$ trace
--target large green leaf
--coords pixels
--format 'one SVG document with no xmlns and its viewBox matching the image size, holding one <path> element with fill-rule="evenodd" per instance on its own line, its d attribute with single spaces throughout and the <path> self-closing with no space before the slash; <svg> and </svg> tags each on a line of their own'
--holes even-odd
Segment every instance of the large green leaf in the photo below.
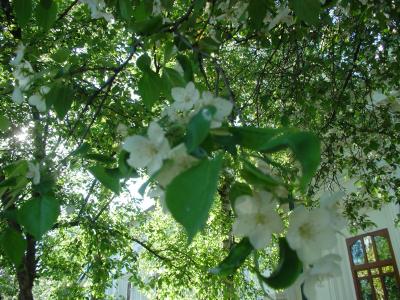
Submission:
<svg viewBox="0 0 400 300">
<path fill-rule="evenodd" d="M 288 131 L 270 140 L 265 146 L 263 151 L 268 152 L 275 152 L 286 148 L 290 148 L 298 161 L 300 162 L 302 169 L 302 175 L 300 181 L 300 186 L 304 191 L 315 173 L 320 163 L 320 141 L 315 135 L 309 132 Z"/>
<path fill-rule="evenodd" d="M 145 72 L 141 78 L 138 83 L 138 89 L 139 93 L 142 98 L 145 105 L 150 109 L 153 105 L 155 103 L 158 101 L 161 92 L 162 86 L 162 82 L 158 74 L 151 70 L 147 71 L 149 72 Z"/>
<path fill-rule="evenodd" d="M 60 212 L 59 203 L 55 198 L 49 195 L 44 195 L 42 196 L 33 198 L 23 203 L 17 213 L 17 219 L 19 224 L 23 225 L 26 231 L 32 235 L 38 240 L 42 237 L 42 235 L 48 231 L 56 221 L 58 216 Z"/>
<path fill-rule="evenodd" d="M 63 119 L 67 113 L 70 108 L 71 107 L 74 93 L 73 89 L 67 85 L 57 84 L 52 87 L 50 91 L 46 96 L 46 103 L 47 107 L 51 107 L 53 105 L 59 119 Z"/>
<path fill-rule="evenodd" d="M 279 261 L 278 265 L 274 271 L 269 277 L 265 277 L 259 274 L 263 281 L 269 286 L 275 289 L 283 289 L 288 287 L 292 285 L 296 280 L 302 271 L 302 263 L 299 259 L 296 252 L 290 248 L 285 238 L 279 238 Z"/>
<path fill-rule="evenodd" d="M 262 172 L 258 168 L 248 161 L 247 160 L 243 160 L 243 169 L 241 172 L 243 178 L 249 183 L 253 185 L 262 187 L 263 188 L 269 190 L 282 184 L 282 182 L 275 178 L 269 175 Z"/>
<path fill-rule="evenodd" d="M 238 142 L 241 146 L 255 150 L 260 151 L 264 149 L 269 140 L 278 134 L 283 131 L 280 129 L 267 128 L 247 127 L 233 127 L 235 128 L 230 128 L 230 130 L 236 138 Z"/>
<path fill-rule="evenodd" d="M 208 218 L 209 211 L 213 202 L 215 193 L 217 188 L 219 174 L 222 164 L 222 156 L 220 155 L 211 160 L 203 160 L 197 165 L 187 170 L 176 177 L 172 181 L 166 188 L 166 200 L 167 206 L 175 220 L 181 224 L 187 232 L 189 243 L 195 235 L 205 224 Z"/>
<path fill-rule="evenodd" d="M 263 21 L 266 15 L 268 7 L 268 1 L 264 0 L 263 1 L 257 0 L 250 0 L 248 8 L 248 12 L 249 14 L 250 20 L 249 24 L 252 29 L 256 29 L 257 30 L 261 28 L 263 24 Z"/>
<path fill-rule="evenodd" d="M 318 21 L 318 19 L 321 7 L 321 4 L 319 0 L 290 0 L 289 3 L 291 7 L 294 11 L 296 15 L 299 19 L 304 21 L 310 24 L 316 24 Z"/>
<path fill-rule="evenodd" d="M 118 4 L 117 7 L 120 15 L 122 19 L 128 21 L 132 18 L 134 10 L 133 11 L 132 1 L 130 0 L 118 0 Z"/>
<path fill-rule="evenodd" d="M 32 14 L 32 0 L 14 0 L 14 7 L 18 24 L 22 27 L 26 25 L 28 22 Z"/>
<path fill-rule="evenodd" d="M 3 234 L 2 234 L 0 243 L 3 250 L 6 255 L 11 261 L 15 266 L 19 266 L 21 264 L 27 245 L 26 241 L 20 232 L 16 231 L 16 230 L 11 228 L 7 228 Z"/>
<path fill-rule="evenodd" d="M 188 152 L 191 152 L 197 148 L 205 139 L 208 135 L 212 118 L 216 111 L 215 107 L 211 106 L 203 107 L 195 116 L 193 116 L 188 125 L 187 128 L 186 144 Z"/>
<path fill-rule="evenodd" d="M 39 24 L 45 31 L 49 30 L 56 20 L 57 16 L 57 14 L 58 6 L 56 1 L 48 0 L 41 0 L 38 5 L 37 4 L 36 11 L 37 19 Z"/>
<path fill-rule="evenodd" d="M 180 87 L 185 86 L 185 81 L 181 75 L 175 70 L 170 68 L 163 68 L 162 81 L 163 89 L 163 93 L 165 97 L 172 101 L 171 90 L 174 87 Z"/>
<path fill-rule="evenodd" d="M 5 117 L 4 116 L 0 116 L 0 131 L 4 131 L 8 129 L 10 125 L 10 124 L 9 120 Z"/>
<path fill-rule="evenodd" d="M 120 177 L 115 174 L 116 173 L 111 170 L 113 169 L 107 169 L 102 166 L 98 165 L 89 168 L 89 170 L 97 180 L 98 180 L 106 187 L 112 191 L 117 194 L 119 194 L 120 190 Z"/>
<path fill-rule="evenodd" d="M 239 243 L 234 245 L 230 251 L 229 255 L 216 267 L 210 270 L 211 273 L 223 276 L 227 276 L 231 275 L 243 264 L 246 259 L 252 252 L 253 248 L 248 238 L 243 238 Z"/>
</svg>

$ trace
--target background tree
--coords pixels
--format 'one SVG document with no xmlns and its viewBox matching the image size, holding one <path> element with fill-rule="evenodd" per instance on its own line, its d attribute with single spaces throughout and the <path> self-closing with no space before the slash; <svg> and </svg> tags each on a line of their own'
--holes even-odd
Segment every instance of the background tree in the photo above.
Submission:
<svg viewBox="0 0 400 300">
<path fill-rule="evenodd" d="M 286 202 L 318 206 L 317 192 L 323 187 L 338 185 L 341 175 L 356 178 L 362 174 L 358 191 L 343 200 L 345 214 L 354 228 L 369 226 L 370 222 L 359 210 L 365 207 L 380 208 L 384 203 L 398 201 L 399 129 L 399 7 L 396 1 L 282 1 L 200 1 L 171 0 L 58 1 L 2 0 L 0 14 L 1 33 L 0 74 L 1 184 L 0 229 L 2 233 L 0 252 L 2 293 L 13 297 L 18 289 L 19 299 L 32 299 L 35 288 L 38 297 L 73 299 L 88 297 L 103 299 L 106 286 L 124 270 L 133 274 L 132 281 L 150 294 L 155 290 L 163 297 L 233 298 L 237 295 L 251 299 L 261 293 L 258 270 L 272 269 L 278 260 L 278 234 L 268 249 L 257 251 L 258 259 L 232 261 L 225 277 L 211 275 L 209 271 L 241 243 L 232 233 L 235 212 L 227 205 L 235 180 L 275 191 L 255 166 L 255 155 L 270 164 L 266 175 L 281 178 L 285 192 L 279 211 L 287 227 Z M 132 180 L 145 174 L 126 163 L 130 154 L 120 148 L 126 137 L 147 132 L 147 126 L 156 118 L 162 123 L 174 98 L 170 89 L 187 86 L 187 82 L 195 82 L 197 89 L 228 99 L 233 106 L 232 113 L 219 130 L 209 130 L 210 122 L 168 125 L 167 138 L 178 145 L 186 132 L 197 143 L 190 155 L 199 159 L 212 158 L 216 149 L 224 152 L 223 172 L 219 177 L 218 192 L 204 230 L 187 246 L 187 236 L 171 217 L 162 215 L 158 209 L 142 212 L 138 200 L 131 196 Z M 298 141 L 291 133 L 294 128 L 313 132 L 321 142 L 321 163 L 309 188 L 303 189 L 314 174 L 313 166 L 305 179 L 304 165 L 318 165 L 319 151 L 309 145 L 309 135 L 301 135 Z M 285 135 L 286 140 L 265 155 L 257 141 L 267 139 L 265 132 Z M 231 127 L 268 128 L 257 132 L 258 138 L 246 143 L 246 134 Z M 192 237 L 204 224 L 194 229 L 178 220 Z M 295 154 L 274 151 L 288 145 Z M 139 255 L 132 250 L 136 243 L 146 250 Z M 171 201 L 167 190 L 167 207 L 171 209 Z M 244 262 L 239 272 L 232 272 Z M 252 245 L 243 247 L 253 252 Z M 176 220 L 177 211 L 171 210 Z"/>
</svg>

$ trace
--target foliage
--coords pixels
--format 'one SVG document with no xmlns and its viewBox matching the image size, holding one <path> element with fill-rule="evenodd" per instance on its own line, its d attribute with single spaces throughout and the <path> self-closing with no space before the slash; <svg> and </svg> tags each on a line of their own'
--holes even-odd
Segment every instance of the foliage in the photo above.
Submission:
<svg viewBox="0 0 400 300">
<path fill-rule="evenodd" d="M 331 232 L 333 225 L 322 222 L 334 216 L 319 203 L 318 192 L 321 188 L 340 186 L 346 177 L 356 182 L 356 188 L 340 202 L 352 228 L 364 228 L 370 224 L 362 209 L 378 209 L 387 202 L 399 202 L 399 80 L 400 72 L 399 5 L 393 1 L 342 1 L 180 0 L 79 0 L 3 0 L 0 9 L 0 48 L 0 196 L 0 295 L 15 295 L 17 288 L 21 299 L 32 299 L 32 295 L 60 299 L 105 298 L 106 287 L 125 272 L 130 273 L 135 284 L 152 297 L 177 298 L 253 299 L 266 292 L 263 282 L 273 288 L 286 288 L 296 280 L 303 264 L 305 275 L 314 265 L 299 255 L 301 251 L 289 233 L 306 222 L 300 216 L 315 216 L 313 222 Z M 258 249 L 239 224 L 247 223 L 245 205 L 251 211 L 257 201 L 273 203 L 286 228 L 273 233 L 265 248 Z M 164 216 L 158 208 L 143 212 L 141 200 L 132 195 L 134 182 L 146 174 L 149 181 L 142 187 L 147 194 L 159 199 L 168 214 Z M 315 208 L 289 214 L 288 205 Z M 317 264 L 322 264 L 332 258 L 322 257 Z M 265 275 L 266 270 L 275 270 L 270 277 Z M 289 270 L 288 265 L 297 265 L 296 270 Z M 314 234 L 309 241 L 318 242 Z"/>
</svg>

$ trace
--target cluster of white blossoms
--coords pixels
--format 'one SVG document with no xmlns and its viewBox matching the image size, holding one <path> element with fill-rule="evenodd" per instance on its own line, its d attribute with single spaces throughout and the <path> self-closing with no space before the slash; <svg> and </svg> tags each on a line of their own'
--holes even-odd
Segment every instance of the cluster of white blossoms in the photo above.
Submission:
<svg viewBox="0 0 400 300">
<path fill-rule="evenodd" d="M 176 122 L 182 124 L 188 123 L 191 118 L 203 108 L 207 106 L 213 106 L 216 110 L 212 117 L 210 128 L 216 128 L 221 127 L 222 124 L 231 113 L 232 112 L 233 104 L 229 101 L 220 97 L 215 97 L 210 91 L 205 91 L 200 94 L 199 90 L 197 90 L 193 82 L 189 82 L 185 87 L 175 87 L 171 89 L 171 94 L 174 101 L 172 105 L 166 108 L 163 113 L 163 116 L 167 116 L 171 122 Z"/>
<path fill-rule="evenodd" d="M 272 233 L 280 233 L 284 228 L 283 223 L 279 215 L 276 211 L 277 205 L 274 201 L 272 194 L 266 191 L 260 190 L 254 191 L 252 196 L 248 195 L 242 195 L 235 199 L 234 207 L 237 217 L 233 225 L 233 234 L 240 236 L 246 236 L 249 238 L 250 242 L 255 249 L 261 249 L 266 247 L 271 241 Z"/>
<path fill-rule="evenodd" d="M 28 61 L 24 59 L 25 47 L 21 42 L 17 48 L 15 52 L 15 58 L 9 63 L 14 67 L 13 73 L 16 83 L 12 95 L 12 101 L 19 105 L 23 103 L 25 99 L 24 95 L 28 90 L 31 86 L 35 75 L 34 71 L 31 65 Z M 29 104 L 36 107 L 39 112 L 46 112 L 46 105 L 44 97 L 50 90 L 50 88 L 46 86 L 40 87 L 38 92 L 30 96 L 28 100 Z"/>
<path fill-rule="evenodd" d="M 340 268 L 337 263 L 341 257 L 331 254 L 326 255 L 327 251 L 337 244 L 336 233 L 342 229 L 345 225 L 344 218 L 338 213 L 338 199 L 344 195 L 341 193 L 337 193 L 332 196 L 323 200 L 320 207 L 310 210 L 303 206 L 299 206 L 292 211 L 289 216 L 289 226 L 287 230 L 286 238 L 290 247 L 295 250 L 299 258 L 303 263 L 304 271 L 300 279 L 304 284 L 304 291 L 308 299 L 315 299 L 315 284 L 329 277 L 340 275 Z M 274 201 L 275 194 L 261 190 L 255 190 L 252 195 L 242 195 L 237 197 L 234 203 L 234 210 L 237 216 L 232 228 L 233 234 L 242 237 L 248 237 L 250 242 L 255 249 L 261 249 L 270 244 L 272 233 L 277 234 L 283 232 L 284 228 L 282 220 L 277 211 L 278 202 Z"/>
<path fill-rule="evenodd" d="M 105 0 L 78 0 L 82 3 L 87 4 L 91 12 L 91 15 L 92 19 L 98 19 L 103 18 L 108 22 L 112 22 L 114 19 L 113 15 L 109 13 L 105 12 L 106 5 L 104 1 Z"/>
<path fill-rule="evenodd" d="M 196 164 L 199 160 L 188 153 L 186 145 L 182 142 L 171 149 L 170 143 L 166 137 L 164 130 L 157 121 L 152 121 L 148 127 L 146 136 L 140 135 L 129 136 L 125 138 L 121 148 L 130 153 L 127 162 L 132 168 L 139 169 L 146 168 L 148 175 L 155 177 L 159 184 L 149 195 L 158 197 L 162 200 L 164 196 L 163 189 L 178 175 Z M 185 87 L 175 87 L 171 89 L 171 95 L 174 102 L 163 111 L 162 116 L 168 119 L 171 124 L 178 124 L 185 126 L 193 116 L 200 112 L 202 108 L 212 106 L 215 108 L 215 114 L 209 115 L 211 128 L 215 128 L 220 127 L 232 111 L 233 106 L 231 102 L 225 99 L 218 97 L 214 97 L 212 93 L 205 91 L 202 93 L 196 88 L 193 82 L 189 82 Z"/>
</svg>

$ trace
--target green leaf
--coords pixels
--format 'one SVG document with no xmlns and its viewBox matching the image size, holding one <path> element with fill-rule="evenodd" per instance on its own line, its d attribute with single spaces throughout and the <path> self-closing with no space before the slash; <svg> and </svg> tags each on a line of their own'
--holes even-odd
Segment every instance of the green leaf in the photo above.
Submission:
<svg viewBox="0 0 400 300">
<path fill-rule="evenodd" d="M 150 70 L 150 71 L 144 73 L 142 77 L 139 81 L 138 83 L 138 87 L 139 93 L 142 98 L 144 103 L 149 110 L 159 99 L 159 98 L 161 91 L 162 86 L 162 82 L 158 74 Z"/>
<path fill-rule="evenodd" d="M 118 0 L 118 10 L 121 17 L 123 19 L 127 21 L 129 21 L 132 17 L 134 12 L 132 4 L 130 0 Z"/>
<path fill-rule="evenodd" d="M 189 153 L 196 149 L 205 139 L 208 135 L 212 118 L 216 111 L 216 108 L 212 106 L 208 106 L 201 109 L 196 115 L 192 117 L 187 127 L 186 145 Z"/>
<path fill-rule="evenodd" d="M 59 63 L 62 63 L 67 60 L 70 54 L 70 50 L 67 48 L 61 48 L 51 55 L 51 56 L 53 60 Z"/>
<path fill-rule="evenodd" d="M 22 27 L 24 27 L 28 22 L 32 14 L 32 0 L 14 0 L 14 7 L 18 24 Z"/>
<path fill-rule="evenodd" d="M 137 60 L 136 64 L 140 70 L 144 72 L 148 72 L 152 70 L 150 69 L 151 61 L 151 60 L 149 56 L 148 56 L 146 52 L 145 54 L 141 55 Z"/>
<path fill-rule="evenodd" d="M 19 224 L 23 225 L 25 230 L 32 235 L 38 240 L 42 237 L 42 235 L 48 231 L 56 221 L 60 212 L 59 203 L 55 198 L 49 195 L 45 195 L 33 198 L 23 203 L 17 213 L 17 219 Z"/>
<path fill-rule="evenodd" d="M 251 28 L 255 30 L 259 30 L 263 25 L 263 21 L 266 15 L 268 7 L 268 1 L 264 0 L 263 1 L 257 0 L 250 0 L 248 8 L 249 17 L 250 19 L 249 24 Z"/>
<path fill-rule="evenodd" d="M 1 245 L 6 255 L 11 261 L 15 266 L 19 266 L 21 264 L 27 245 L 27 243 L 21 233 L 11 228 L 7 228 L 2 235 L 1 240 Z"/>
<path fill-rule="evenodd" d="M 0 182 L 0 188 L 5 187 L 15 186 L 17 183 L 17 179 L 16 177 L 12 177 L 10 178 L 9 178 Z"/>
<path fill-rule="evenodd" d="M 222 165 L 222 156 L 219 155 L 212 160 L 203 160 L 197 165 L 185 171 L 173 179 L 166 189 L 166 200 L 167 206 L 172 215 L 185 229 L 187 233 L 189 243 L 199 230 L 205 225 L 208 218 L 209 211 L 213 202 L 215 193 L 217 189 L 219 173 Z"/>
<path fill-rule="evenodd" d="M 235 128 L 230 128 L 230 132 L 237 138 L 238 144 L 244 147 L 259 151 L 265 149 L 265 145 L 267 144 L 269 140 L 281 132 L 283 131 L 279 129 L 267 128 L 245 127 L 233 127 Z"/>
<path fill-rule="evenodd" d="M 129 157 L 129 152 L 125 151 L 121 151 L 118 157 L 118 165 L 119 171 L 122 177 L 127 178 L 134 177 L 138 177 L 138 175 L 136 171 L 130 166 L 127 164 L 127 160 Z"/>
<path fill-rule="evenodd" d="M 2 116 L 0 116 L 0 129 L 1 131 L 5 131 L 10 127 L 10 123 L 8 119 L 6 117 Z"/>
<path fill-rule="evenodd" d="M 89 168 L 89 170 L 97 180 L 99 180 L 104 186 L 112 191 L 117 194 L 119 194 L 120 190 L 120 185 L 119 180 L 120 178 L 114 174 L 113 173 L 110 169 L 107 169 L 102 166 L 98 165 Z"/>
<path fill-rule="evenodd" d="M 57 84 L 52 87 L 50 91 L 46 96 L 46 106 L 49 107 L 53 106 L 56 112 L 59 119 L 62 120 L 65 116 L 70 108 L 72 104 L 74 93 L 73 89 L 67 85 Z"/>
<path fill-rule="evenodd" d="M 252 252 L 253 248 L 248 238 L 243 238 L 239 243 L 234 245 L 230 251 L 229 255 L 216 267 L 210 270 L 211 273 L 223 276 L 227 276 L 231 275 L 243 264 L 246 259 Z"/>
<path fill-rule="evenodd" d="M 288 287 L 292 285 L 296 280 L 302 271 L 302 263 L 299 259 L 296 252 L 290 248 L 285 238 L 280 237 L 279 240 L 279 262 L 277 267 L 274 271 L 269 277 L 265 277 L 260 274 L 259 275 L 266 284 L 272 288 L 277 289 L 283 289 Z"/>
<path fill-rule="evenodd" d="M 90 148 L 89 144 L 85 142 L 86 143 L 83 143 L 75 150 L 71 153 L 71 155 L 76 156 L 81 155 L 85 155 L 90 149 Z"/>
<path fill-rule="evenodd" d="M 115 161 L 115 159 L 114 158 L 107 155 L 100 154 L 96 153 L 89 153 L 83 156 L 85 157 L 85 158 L 101 162 L 106 163 L 114 163 Z"/>
<path fill-rule="evenodd" d="M 289 3 L 290 6 L 294 11 L 296 15 L 299 19 L 304 21 L 310 24 L 316 24 L 318 21 L 320 10 L 321 9 L 319 0 L 290 0 Z"/>
<path fill-rule="evenodd" d="M 20 160 L 6 166 L 4 169 L 4 171 L 7 177 L 11 177 L 23 175 L 24 177 L 28 171 L 28 162 L 25 160 Z"/>
<path fill-rule="evenodd" d="M 149 35 L 155 33 L 160 30 L 163 24 L 163 20 L 161 16 L 157 16 L 155 17 L 150 17 L 150 18 L 143 21 L 141 21 L 135 22 L 132 29 L 137 33 L 143 35 Z"/>
<path fill-rule="evenodd" d="M 200 51 L 208 53 L 217 52 L 219 49 L 220 44 L 217 41 L 210 37 L 206 37 L 202 39 L 201 39 L 198 44 Z"/>
<path fill-rule="evenodd" d="M 302 175 L 300 181 L 300 188 L 304 191 L 314 175 L 320 163 L 320 142 L 317 136 L 309 132 L 288 131 L 270 140 L 264 147 L 263 151 L 268 152 L 275 152 L 286 148 L 290 148 L 296 158 L 300 162 L 302 169 Z"/>
<path fill-rule="evenodd" d="M 243 160 L 243 169 L 241 173 L 244 179 L 249 183 L 256 186 L 260 186 L 266 189 L 267 190 L 269 190 L 282 184 L 284 184 L 282 182 L 276 179 L 269 175 L 262 172 L 255 166 L 247 160 Z"/>
<path fill-rule="evenodd" d="M 165 97 L 172 101 L 171 90 L 174 87 L 181 87 L 185 86 L 186 83 L 182 76 L 175 70 L 170 68 L 164 68 L 163 70 L 162 79 L 163 93 Z"/>
<path fill-rule="evenodd" d="M 252 195 L 252 191 L 249 185 L 240 182 L 236 182 L 232 184 L 232 185 L 229 192 L 229 199 L 233 210 L 235 211 L 234 205 L 236 200 L 239 196 L 246 195 Z"/>
<path fill-rule="evenodd" d="M 183 55 L 178 55 L 177 58 L 178 61 L 184 71 L 184 78 L 187 82 L 192 81 L 194 81 L 194 77 L 193 73 L 192 64 L 188 57 L 187 57 Z"/>
<path fill-rule="evenodd" d="M 54 23 L 56 21 L 57 17 L 58 6 L 56 1 L 46 0 L 41 0 L 36 8 L 36 13 L 38 22 L 40 27 L 42 27 L 45 31 L 49 30 Z"/>
</svg>

